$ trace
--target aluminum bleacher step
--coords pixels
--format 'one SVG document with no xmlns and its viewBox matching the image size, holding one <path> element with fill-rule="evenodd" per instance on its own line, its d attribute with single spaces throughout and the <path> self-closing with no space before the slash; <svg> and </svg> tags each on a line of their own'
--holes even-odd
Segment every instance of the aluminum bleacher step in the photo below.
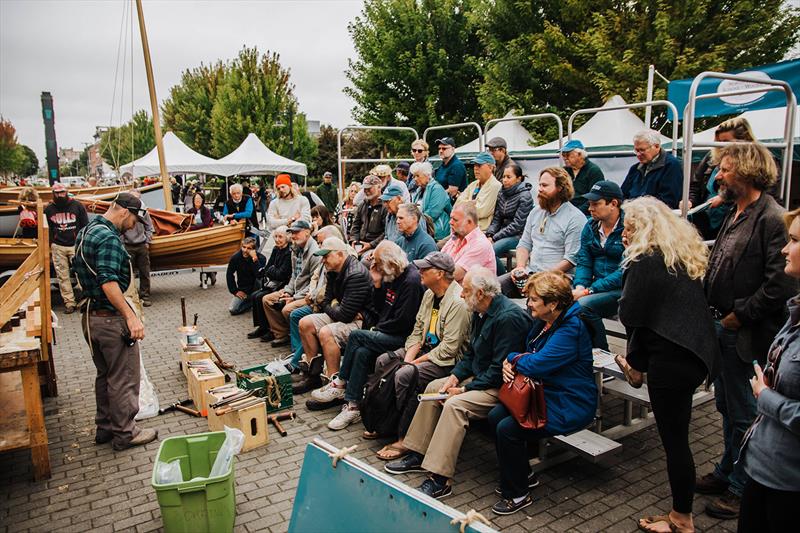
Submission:
<svg viewBox="0 0 800 533">
<path fill-rule="evenodd" d="M 604 457 L 619 450 L 623 445 L 604 436 L 587 429 L 568 435 L 560 435 L 551 438 L 574 451 L 579 455 L 593 462 L 598 462 Z"/>
<path fill-rule="evenodd" d="M 637 389 L 630 386 L 626 381 L 617 379 L 603 383 L 603 390 L 609 393 L 650 409 L 651 405 L 647 385 L 643 384 L 641 388 Z"/>
</svg>

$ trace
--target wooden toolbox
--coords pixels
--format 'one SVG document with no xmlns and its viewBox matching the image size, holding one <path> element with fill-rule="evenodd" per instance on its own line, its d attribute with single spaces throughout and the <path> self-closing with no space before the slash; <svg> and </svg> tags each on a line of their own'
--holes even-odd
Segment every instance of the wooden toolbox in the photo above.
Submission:
<svg viewBox="0 0 800 533">
<path fill-rule="evenodd" d="M 181 340 L 180 361 L 180 366 L 186 378 L 189 379 L 189 370 L 187 364 L 188 361 L 193 361 L 211 358 L 212 353 L 204 339 L 202 345 L 187 345 L 186 340 Z"/>
<path fill-rule="evenodd" d="M 225 378 L 224 373 L 220 371 L 211 359 L 204 359 L 199 361 L 208 362 L 203 369 L 208 369 L 208 372 L 202 372 L 197 368 L 189 368 L 188 387 L 188 392 L 194 403 L 196 409 L 201 412 L 202 416 L 208 416 L 208 404 L 206 396 L 206 391 L 212 388 L 220 386 L 225 384 Z"/>
<path fill-rule="evenodd" d="M 208 409 L 208 421 L 209 431 L 223 431 L 225 426 L 241 430 L 245 438 L 242 452 L 261 446 L 267 445 L 269 441 L 268 434 L 268 425 L 266 404 L 262 402 L 256 405 L 217 416 L 213 408 Z M 206 404 L 210 405 L 222 398 L 211 392 L 206 391 Z"/>
</svg>

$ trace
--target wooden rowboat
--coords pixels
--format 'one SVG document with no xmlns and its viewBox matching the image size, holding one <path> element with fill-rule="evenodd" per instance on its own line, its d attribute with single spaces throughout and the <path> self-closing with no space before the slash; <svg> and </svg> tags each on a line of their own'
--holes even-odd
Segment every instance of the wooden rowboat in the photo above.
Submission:
<svg viewBox="0 0 800 533">
<path fill-rule="evenodd" d="M 99 186 L 100 187 L 70 187 L 66 189 L 71 196 L 102 195 L 115 194 L 133 187 L 129 184 L 127 185 Z M 0 189 L 0 202 L 6 203 L 12 200 L 18 200 L 19 192 L 26 187 L 8 187 Z M 34 187 L 45 205 L 52 200 L 52 191 L 51 187 Z"/>
<path fill-rule="evenodd" d="M 0 271 L 17 268 L 32 252 L 36 250 L 36 239 L 24 239 L 0 238 Z"/>
<path fill-rule="evenodd" d="M 184 268 L 194 268 L 227 264 L 232 255 L 239 250 L 244 234 L 245 224 L 229 224 L 176 234 L 153 237 L 150 249 L 151 270 L 164 270 Z"/>
</svg>

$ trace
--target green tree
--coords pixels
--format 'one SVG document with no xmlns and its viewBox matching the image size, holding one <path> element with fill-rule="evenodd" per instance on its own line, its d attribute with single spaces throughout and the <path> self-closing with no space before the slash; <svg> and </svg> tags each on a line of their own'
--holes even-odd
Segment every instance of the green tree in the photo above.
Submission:
<svg viewBox="0 0 800 533">
<path fill-rule="evenodd" d="M 278 54 L 260 54 L 256 48 L 243 48 L 237 58 L 229 64 L 222 83 L 218 88 L 211 115 L 211 156 L 222 157 L 237 148 L 250 132 L 254 133 L 274 151 L 285 156 L 291 155 L 294 159 L 310 164 L 316 155 L 316 145 L 308 133 L 305 116 L 297 111 L 298 104 L 294 94 L 294 87 L 290 82 L 289 71 L 281 67 Z M 289 114 L 292 118 L 290 143 Z"/>
<path fill-rule="evenodd" d="M 653 64 L 660 73 L 670 79 L 691 77 L 704 70 L 731 70 L 780 60 L 800 39 L 800 16 L 797 9 L 787 8 L 782 0 L 686 0 L 682 1 L 654 0 L 601 0 L 589 3 L 578 0 L 543 1 L 496 0 L 484 3 L 473 15 L 487 52 L 483 81 L 478 92 L 481 106 L 486 115 L 499 116 L 514 108 L 529 113 L 556 111 L 563 117 L 578 108 L 596 106 L 612 95 L 619 94 L 629 102 L 645 100 L 648 65 Z M 665 98 L 667 89 L 657 84 L 655 98 Z"/>
<path fill-rule="evenodd" d="M 38 158 L 35 153 L 29 146 L 19 144 L 18 147 L 22 155 L 18 168 L 16 169 L 16 173 L 21 176 L 26 176 L 37 175 L 39 168 L 39 163 Z"/>
<path fill-rule="evenodd" d="M 24 157 L 24 153 L 20 150 L 16 135 L 16 130 L 10 121 L 0 118 L 0 174 L 4 180 L 8 179 L 10 175 L 16 173 Z"/>
<path fill-rule="evenodd" d="M 128 163 L 143 156 L 155 147 L 155 140 L 152 120 L 146 110 L 138 110 L 129 122 L 120 127 L 113 127 L 102 133 L 100 140 L 100 152 L 103 159 L 116 170 Z"/>
<path fill-rule="evenodd" d="M 479 6 L 482 0 L 366 0 L 362 13 L 348 27 L 358 58 L 349 61 L 349 68 L 346 74 L 353 86 L 343 89 L 357 103 L 352 112 L 353 118 L 366 125 L 392 125 L 413 127 L 421 134 L 427 126 L 477 120 L 481 119 L 476 90 L 481 80 L 478 64 L 483 49 L 468 14 Z M 393 151 L 407 153 L 410 142 L 409 138 L 377 134 L 377 138 L 391 147 Z M 460 130 L 455 135 L 465 140 L 473 133 Z"/>
<path fill-rule="evenodd" d="M 200 153 L 209 154 L 213 153 L 212 146 L 211 115 L 218 90 L 224 78 L 226 68 L 223 62 L 219 61 L 212 65 L 202 65 L 194 69 L 185 71 L 179 84 L 171 88 L 169 97 L 162 106 L 163 118 L 166 129 L 172 131 L 185 143 Z"/>
<path fill-rule="evenodd" d="M 338 130 L 332 126 L 328 125 L 322 125 L 317 140 L 317 155 L 314 162 L 315 172 L 321 180 L 321 174 L 327 171 L 331 172 L 337 176 L 337 165 L 338 161 L 337 148 L 337 138 Z"/>
</svg>

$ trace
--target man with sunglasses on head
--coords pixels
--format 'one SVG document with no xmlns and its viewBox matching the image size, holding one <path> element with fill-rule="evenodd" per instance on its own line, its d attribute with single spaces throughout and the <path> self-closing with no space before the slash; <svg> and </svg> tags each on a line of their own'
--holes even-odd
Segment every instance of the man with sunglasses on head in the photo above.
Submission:
<svg viewBox="0 0 800 533">
<path fill-rule="evenodd" d="M 139 428 L 134 420 L 139 408 L 140 360 L 138 341 L 144 338 L 145 332 L 142 322 L 130 301 L 135 298 L 130 257 L 122 242 L 122 233 L 143 222 L 146 214 L 140 199 L 129 193 L 120 193 L 104 214 L 93 219 L 76 236 L 74 267 L 85 298 L 81 305 L 83 332 L 97 370 L 95 381 L 96 411 L 95 422 L 96 426 L 95 441 L 98 445 L 110 442 L 115 450 L 123 450 L 133 446 L 143 445 L 157 439 L 157 430 Z"/>
<path fill-rule="evenodd" d="M 455 140 L 451 137 L 444 137 L 435 141 L 442 164 L 436 169 L 435 178 L 445 190 L 448 194 L 452 203 L 461 191 L 465 189 L 467 185 L 466 169 L 463 163 L 455 154 Z"/>
<path fill-rule="evenodd" d="M 504 172 L 507 167 L 515 163 L 508 155 L 508 149 L 506 140 L 501 137 L 494 137 L 487 142 L 485 146 L 494 159 L 496 164 L 493 173 L 498 182 L 502 181 Z"/>
<path fill-rule="evenodd" d="M 562 167 L 549 167 L 542 170 L 539 175 L 537 204 L 528 215 L 523 233 L 516 250 L 516 265 L 515 269 L 499 278 L 503 294 L 512 298 L 522 298 L 522 290 L 529 276 L 536 272 L 550 270 L 559 270 L 571 275 L 576 264 L 581 242 L 581 233 L 587 221 L 586 216 L 570 202 L 574 194 L 571 178 Z"/>
</svg>

